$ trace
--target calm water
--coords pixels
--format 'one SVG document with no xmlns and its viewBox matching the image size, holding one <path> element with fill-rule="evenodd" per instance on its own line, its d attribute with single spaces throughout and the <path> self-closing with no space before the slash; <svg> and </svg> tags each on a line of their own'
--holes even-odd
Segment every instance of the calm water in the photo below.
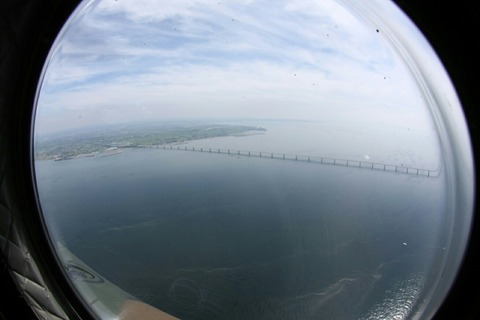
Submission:
<svg viewBox="0 0 480 320">
<path fill-rule="evenodd" d="M 178 317 L 186 319 L 342 319 L 374 318 L 385 312 L 409 313 L 407 308 L 395 310 L 396 304 L 409 306 L 416 299 L 421 297 L 421 291 L 443 250 L 442 234 L 446 192 L 441 175 L 433 178 L 363 169 L 281 160 L 165 150 L 132 149 L 115 156 L 86 158 L 66 161 L 36 161 L 36 169 L 42 207 L 55 239 L 63 242 L 70 250 L 103 276 L 140 299 Z M 213 148 L 226 139 L 250 139 L 229 137 L 211 140 Z M 207 141 L 196 142 L 205 146 Z"/>
</svg>

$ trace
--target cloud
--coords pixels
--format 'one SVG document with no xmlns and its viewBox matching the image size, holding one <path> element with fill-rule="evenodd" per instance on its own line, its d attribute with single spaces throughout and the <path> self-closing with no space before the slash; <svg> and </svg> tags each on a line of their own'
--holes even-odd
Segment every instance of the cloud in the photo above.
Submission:
<svg viewBox="0 0 480 320">
<path fill-rule="evenodd" d="M 84 12 L 72 21 L 48 65 L 39 100 L 37 118 L 37 131 L 51 131 L 90 124 L 107 123 L 149 118 L 159 119 L 248 117 L 321 120 L 327 117 L 351 119 L 366 114 L 373 119 L 388 118 L 393 122 L 409 121 L 423 126 L 428 116 L 419 92 L 403 62 L 375 30 L 361 22 L 344 7 L 333 1 L 227 1 L 169 1 L 160 5 L 155 1 L 104 0 L 85 5 Z"/>
</svg>

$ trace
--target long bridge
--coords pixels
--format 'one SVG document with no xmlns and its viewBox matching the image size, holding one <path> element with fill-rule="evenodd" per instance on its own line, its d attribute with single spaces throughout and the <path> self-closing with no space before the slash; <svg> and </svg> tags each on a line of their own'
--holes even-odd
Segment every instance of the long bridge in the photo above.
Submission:
<svg viewBox="0 0 480 320">
<path fill-rule="evenodd" d="M 419 168 L 409 167 L 401 165 L 378 163 L 373 162 L 323 157 L 292 154 L 242 150 L 241 150 L 201 147 L 172 145 L 141 145 L 140 148 L 172 150 L 195 152 L 210 153 L 229 155 L 248 157 L 252 157 L 283 160 L 290 161 L 298 161 L 319 164 L 339 166 L 353 167 L 362 169 L 366 169 L 413 175 L 429 177 L 435 177 L 439 175 L 439 170 L 431 170 Z"/>
</svg>

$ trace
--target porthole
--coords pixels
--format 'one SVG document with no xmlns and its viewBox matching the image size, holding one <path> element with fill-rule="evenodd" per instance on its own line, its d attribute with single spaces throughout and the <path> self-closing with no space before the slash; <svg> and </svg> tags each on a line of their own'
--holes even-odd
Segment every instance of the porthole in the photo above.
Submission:
<svg viewBox="0 0 480 320">
<path fill-rule="evenodd" d="M 118 1 L 87 1 L 78 8 L 58 38 L 46 63 L 37 96 L 34 139 L 36 185 L 46 225 L 57 254 L 80 294 L 101 317 L 120 317 L 145 303 L 174 317 L 190 319 L 280 319 L 335 318 L 344 319 L 429 318 L 439 306 L 455 276 L 467 242 L 473 203 L 473 165 L 468 134 L 458 98 L 440 62 L 422 35 L 397 7 L 388 2 L 368 1 L 277 2 L 273 4 L 260 1 L 151 3 Z"/>
</svg>

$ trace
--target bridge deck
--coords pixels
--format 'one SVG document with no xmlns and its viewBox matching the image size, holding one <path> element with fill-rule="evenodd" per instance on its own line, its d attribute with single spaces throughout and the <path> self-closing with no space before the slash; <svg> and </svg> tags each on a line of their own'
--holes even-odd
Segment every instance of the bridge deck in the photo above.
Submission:
<svg viewBox="0 0 480 320">
<path fill-rule="evenodd" d="M 211 153 L 240 156 L 293 161 L 298 161 L 329 165 L 343 166 L 374 170 L 391 172 L 415 175 L 430 177 L 434 177 L 438 176 L 439 172 L 438 170 L 431 170 L 418 168 L 408 167 L 401 165 L 378 163 L 373 162 L 343 159 L 338 159 L 326 157 L 322 157 L 291 154 L 256 151 L 225 149 L 202 147 L 193 147 L 173 145 L 147 145 L 139 147 L 144 148 L 185 151 L 196 152 Z"/>
</svg>

